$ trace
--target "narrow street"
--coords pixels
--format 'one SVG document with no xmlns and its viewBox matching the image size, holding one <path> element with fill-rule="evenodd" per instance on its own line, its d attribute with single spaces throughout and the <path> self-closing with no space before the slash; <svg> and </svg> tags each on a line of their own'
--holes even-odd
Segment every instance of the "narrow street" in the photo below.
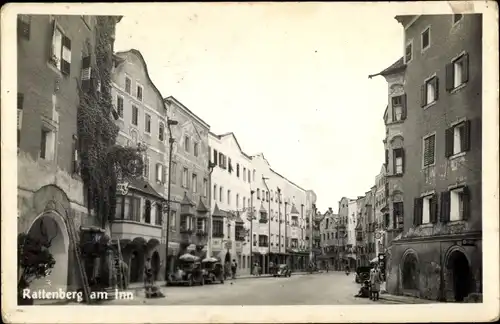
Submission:
<svg viewBox="0 0 500 324">
<path fill-rule="evenodd" d="M 347 276 L 342 272 L 331 272 L 308 275 L 297 274 L 287 278 L 276 278 L 270 277 L 229 280 L 222 284 L 188 287 L 161 287 L 167 298 L 151 299 L 145 299 L 143 291 L 137 289 L 134 300 L 119 300 L 109 301 L 110 305 L 135 305 L 139 304 L 154 305 L 337 305 L 370 304 L 378 303 L 385 304 L 393 304 L 398 302 L 384 299 L 374 302 L 364 298 L 354 298 L 360 286 L 354 282 L 354 274 Z"/>
</svg>

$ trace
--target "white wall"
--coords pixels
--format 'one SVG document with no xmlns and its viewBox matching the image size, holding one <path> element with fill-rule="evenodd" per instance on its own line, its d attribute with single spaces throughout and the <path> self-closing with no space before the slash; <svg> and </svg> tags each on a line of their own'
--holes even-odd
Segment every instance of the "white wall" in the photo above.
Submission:
<svg viewBox="0 0 500 324">
<path fill-rule="evenodd" d="M 348 216 L 349 220 L 348 225 L 348 244 L 352 244 L 354 246 L 356 245 L 355 232 L 356 222 L 357 208 L 357 204 L 356 200 L 349 200 L 348 207 Z"/>
</svg>

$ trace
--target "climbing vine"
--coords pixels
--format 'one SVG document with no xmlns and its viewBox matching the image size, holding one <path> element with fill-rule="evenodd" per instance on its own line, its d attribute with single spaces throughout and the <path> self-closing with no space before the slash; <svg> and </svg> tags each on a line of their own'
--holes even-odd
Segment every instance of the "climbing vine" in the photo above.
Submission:
<svg viewBox="0 0 500 324">
<path fill-rule="evenodd" d="M 116 17 L 104 16 L 98 16 L 95 31 L 96 40 L 94 49 L 90 48 L 88 53 L 92 53 L 92 65 L 90 87 L 84 90 L 80 89 L 80 101 L 77 118 L 78 126 L 77 126 L 80 172 L 87 194 L 87 207 L 90 214 L 93 210 L 101 222 L 101 227 L 104 228 L 109 221 L 115 215 L 117 182 L 137 177 L 142 174 L 142 148 L 136 147 L 123 147 L 116 143 L 119 129 L 115 122 L 116 112 L 112 103 L 111 86 L 111 76 L 113 65 L 113 38 L 116 21 Z"/>
</svg>

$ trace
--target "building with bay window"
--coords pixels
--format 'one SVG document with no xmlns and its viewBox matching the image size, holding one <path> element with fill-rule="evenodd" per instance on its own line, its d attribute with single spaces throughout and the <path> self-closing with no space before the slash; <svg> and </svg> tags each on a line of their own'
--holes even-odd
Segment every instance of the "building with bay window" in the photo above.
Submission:
<svg viewBox="0 0 500 324">
<path fill-rule="evenodd" d="M 209 171 L 209 148 L 208 139 L 210 126 L 174 97 L 169 95 L 164 101 L 168 110 L 168 118 L 179 123 L 171 126 L 172 136 L 175 141 L 173 145 L 171 169 L 171 187 L 170 224 L 168 266 L 171 272 L 178 255 L 185 253 L 193 253 L 201 257 L 206 255 L 209 230 L 209 213 L 211 206 L 209 187 L 210 176 Z"/>
<path fill-rule="evenodd" d="M 150 257 L 154 275 L 157 280 L 162 280 L 164 273 L 162 266 L 165 262 L 165 243 L 163 234 L 163 207 L 166 201 L 167 183 L 168 142 L 166 135 L 167 108 L 164 104 L 162 96 L 150 78 L 145 60 L 137 49 L 115 53 L 113 57 L 114 67 L 112 73 L 112 96 L 117 115 L 116 124 L 120 127 L 117 143 L 124 146 L 143 147 L 143 176 L 126 183 L 121 183 L 118 192 L 116 206 L 116 213 L 111 226 L 111 235 L 113 240 L 119 240 L 124 261 L 129 265 L 129 282 L 143 282 L 144 262 Z"/>
<path fill-rule="evenodd" d="M 403 216 L 402 223 L 398 222 L 401 232 L 392 242 L 390 266 L 387 288 L 390 293 L 415 295 L 422 298 L 456 301 L 463 301 L 469 293 L 482 293 L 482 246 L 481 173 L 482 69 L 482 14 L 454 14 L 450 15 L 413 15 L 397 16 L 396 20 L 404 27 L 405 58 L 404 86 L 407 113 L 401 127 L 404 138 L 401 142 L 403 150 L 403 165 L 398 170 L 398 161 L 389 171 L 390 175 L 401 171 L 401 183 L 404 190 L 402 204 L 398 209 Z"/>
</svg>

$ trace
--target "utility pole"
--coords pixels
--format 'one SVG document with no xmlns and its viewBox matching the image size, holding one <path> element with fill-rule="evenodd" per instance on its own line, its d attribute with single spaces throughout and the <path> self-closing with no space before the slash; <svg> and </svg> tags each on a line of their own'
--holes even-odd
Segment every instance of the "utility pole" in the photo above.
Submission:
<svg viewBox="0 0 500 324">
<path fill-rule="evenodd" d="M 208 198 L 208 207 L 209 211 L 207 228 L 208 230 L 207 254 L 207 257 L 212 257 L 212 230 L 213 232 L 212 225 L 212 212 L 211 208 L 212 194 L 212 173 L 216 165 L 215 163 L 209 161 L 208 166 L 209 171 Z M 210 158 L 210 153 L 209 155 L 209 160 Z"/>
<path fill-rule="evenodd" d="M 175 140 L 172 135 L 171 126 L 173 125 L 177 125 L 179 121 L 168 119 L 167 121 L 167 125 L 169 136 L 169 140 L 168 175 L 168 179 L 167 200 L 167 204 L 166 209 L 167 213 L 166 232 L 166 240 L 165 267 L 165 281 L 168 277 L 169 269 L 169 265 L 167 261 L 169 253 L 169 234 L 170 230 L 171 206 L 171 193 L 172 159 L 173 143 L 174 145 Z"/>
<path fill-rule="evenodd" d="M 250 211 L 249 213 L 250 223 L 250 269 L 251 273 L 253 270 L 253 221 L 254 217 L 253 206 L 253 195 L 255 192 L 256 191 L 252 190 L 250 192 Z"/>
</svg>

